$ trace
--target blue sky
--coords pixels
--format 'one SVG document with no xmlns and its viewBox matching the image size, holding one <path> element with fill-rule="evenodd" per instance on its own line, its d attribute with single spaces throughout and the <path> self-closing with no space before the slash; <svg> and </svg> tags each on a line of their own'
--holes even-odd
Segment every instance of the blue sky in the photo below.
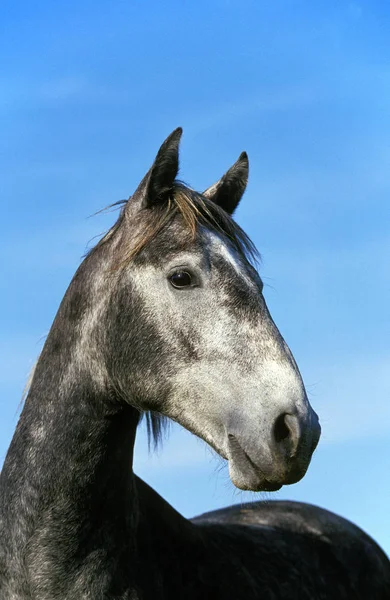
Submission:
<svg viewBox="0 0 390 600">
<path fill-rule="evenodd" d="M 263 253 L 262 275 L 266 284 L 265 294 L 273 317 L 297 358 L 312 403 L 322 420 L 323 436 L 306 478 L 298 484 L 261 497 L 290 498 L 313 502 L 348 517 L 370 533 L 390 552 L 390 522 L 388 518 L 390 495 L 390 232 L 390 41 L 390 8 L 387 2 L 221 0 L 137 1 L 2 2 L 0 10 L 0 191 L 2 207 L 0 326 L 0 460 L 4 457 L 16 423 L 18 405 L 26 376 L 39 352 L 63 294 L 87 246 L 114 221 L 114 214 L 88 217 L 111 202 L 129 196 L 150 165 L 161 142 L 177 125 L 185 128 L 181 149 L 181 178 L 200 190 L 216 180 L 245 149 L 250 157 L 250 184 L 236 218 Z M 149 457 L 144 431 L 138 436 L 135 469 L 186 516 L 255 497 L 237 492 L 229 481 L 226 466 L 191 435 L 175 427 L 160 453 Z"/>
</svg>

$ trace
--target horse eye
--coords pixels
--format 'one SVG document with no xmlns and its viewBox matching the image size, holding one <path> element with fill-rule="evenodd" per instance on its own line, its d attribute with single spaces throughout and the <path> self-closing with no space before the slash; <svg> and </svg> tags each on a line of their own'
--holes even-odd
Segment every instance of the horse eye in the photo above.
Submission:
<svg viewBox="0 0 390 600">
<path fill-rule="evenodd" d="M 191 274 L 186 271 L 177 271 L 170 276 L 169 279 L 173 287 L 178 288 L 183 288 L 188 287 L 192 285 L 192 278 Z"/>
</svg>

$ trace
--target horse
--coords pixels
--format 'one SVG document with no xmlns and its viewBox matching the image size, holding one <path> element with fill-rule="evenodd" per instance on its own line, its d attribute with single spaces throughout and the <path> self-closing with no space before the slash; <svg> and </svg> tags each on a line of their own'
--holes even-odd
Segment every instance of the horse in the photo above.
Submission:
<svg viewBox="0 0 390 600">
<path fill-rule="evenodd" d="M 290 502 L 256 502 L 209 513 L 188 521 L 132 472 L 133 450 L 137 427 L 144 416 L 152 433 L 157 440 L 167 419 L 176 421 L 210 445 L 228 463 L 230 479 L 240 490 L 273 491 L 303 478 L 321 433 L 318 418 L 308 401 L 301 375 L 288 347 L 271 318 L 262 293 L 263 284 L 256 268 L 256 249 L 232 216 L 248 184 L 248 159 L 245 152 L 218 182 L 200 194 L 177 180 L 181 131 L 179 127 L 163 142 L 153 164 L 130 199 L 123 202 L 117 222 L 84 258 L 64 297 L 39 358 L 16 430 L 6 457 L 0 479 L 0 596 L 1 600 L 166 600 L 381 599 L 390 598 L 390 571 L 388 558 L 372 539 L 350 522 L 314 506 Z"/>
</svg>

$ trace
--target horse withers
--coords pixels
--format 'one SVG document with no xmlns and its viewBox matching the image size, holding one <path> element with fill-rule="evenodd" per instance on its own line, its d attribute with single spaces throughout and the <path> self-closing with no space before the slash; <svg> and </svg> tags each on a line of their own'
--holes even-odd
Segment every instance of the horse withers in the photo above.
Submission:
<svg viewBox="0 0 390 600">
<path fill-rule="evenodd" d="M 272 491 L 303 478 L 320 435 L 318 419 L 308 401 L 298 367 L 269 313 L 262 292 L 262 282 L 255 268 L 256 251 L 248 237 L 231 217 L 245 190 L 248 176 L 248 161 L 245 152 L 218 182 L 200 194 L 177 181 L 180 128 L 165 140 L 153 164 L 132 197 L 123 205 L 117 222 L 81 263 L 64 297 L 37 364 L 31 384 L 0 478 L 0 600 L 229 599 L 389 599 L 389 562 L 373 540 L 350 523 L 319 508 L 298 503 L 279 502 L 255 503 L 214 512 L 188 522 L 132 472 L 135 431 L 143 414 L 156 438 L 166 418 L 173 419 L 207 442 L 228 462 L 231 481 L 241 489 Z"/>
</svg>

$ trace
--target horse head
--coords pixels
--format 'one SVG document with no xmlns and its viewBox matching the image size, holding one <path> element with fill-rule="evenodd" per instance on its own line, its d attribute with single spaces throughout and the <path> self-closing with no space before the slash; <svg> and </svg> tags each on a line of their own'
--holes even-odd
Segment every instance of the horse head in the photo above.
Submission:
<svg viewBox="0 0 390 600">
<path fill-rule="evenodd" d="M 106 301 L 98 319 L 101 352 L 110 383 L 124 400 L 142 411 L 150 411 L 174 420 L 204 440 L 228 461 L 231 480 L 238 488 L 253 490 L 274 490 L 300 480 L 306 471 L 320 435 L 319 420 L 309 403 L 297 364 L 272 319 L 263 296 L 263 284 L 255 266 L 255 250 L 252 243 L 231 216 L 245 191 L 248 177 L 248 160 L 245 152 L 219 181 L 200 194 L 176 181 L 178 170 L 178 151 L 181 129 L 176 129 L 162 145 L 152 166 L 131 198 L 123 205 L 120 217 L 113 228 L 92 251 L 90 258 L 97 266 L 105 263 Z"/>
</svg>

